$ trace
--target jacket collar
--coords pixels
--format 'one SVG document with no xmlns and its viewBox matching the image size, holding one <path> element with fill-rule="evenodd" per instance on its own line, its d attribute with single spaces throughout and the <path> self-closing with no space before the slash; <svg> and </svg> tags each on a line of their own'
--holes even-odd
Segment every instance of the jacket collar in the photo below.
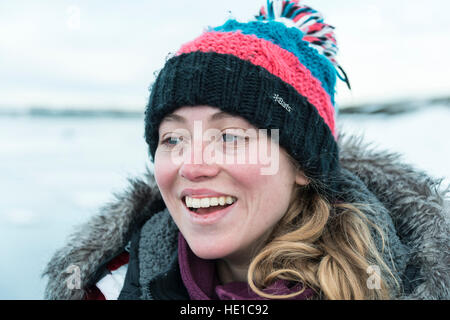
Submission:
<svg viewBox="0 0 450 320">
<path fill-rule="evenodd" d="M 343 198 L 350 202 L 370 202 L 376 210 L 365 213 L 376 223 L 383 227 L 388 236 L 389 250 L 385 254 L 386 262 L 395 268 L 400 276 L 406 280 L 406 293 L 400 298 L 415 299 L 450 299 L 450 229 L 448 220 L 450 209 L 447 190 L 440 190 L 440 180 L 433 179 L 424 173 L 400 161 L 400 155 L 386 151 L 375 150 L 358 136 L 339 136 L 340 158 L 344 178 L 342 182 Z M 115 194 L 116 200 L 100 208 L 100 213 L 92 217 L 72 234 L 67 245 L 56 252 L 48 264 L 43 274 L 49 277 L 44 298 L 51 299 L 82 299 L 85 293 L 83 289 L 73 289 L 68 288 L 70 266 L 79 266 L 81 280 L 81 288 L 91 285 L 95 273 L 101 266 L 123 250 L 135 230 L 143 226 L 157 233 L 171 225 L 172 232 L 166 233 L 172 244 L 164 250 L 170 250 L 176 241 L 176 229 L 168 214 L 152 173 L 148 169 L 142 177 L 129 179 L 129 187 L 120 194 Z M 156 241 L 153 252 L 159 252 L 158 248 L 166 241 Z M 141 276 L 143 283 L 157 274 Z M 158 266 L 162 270 L 168 267 L 163 264 Z M 153 256 L 149 254 L 148 259 L 156 261 Z M 145 269 L 144 262 L 141 269 Z"/>
</svg>

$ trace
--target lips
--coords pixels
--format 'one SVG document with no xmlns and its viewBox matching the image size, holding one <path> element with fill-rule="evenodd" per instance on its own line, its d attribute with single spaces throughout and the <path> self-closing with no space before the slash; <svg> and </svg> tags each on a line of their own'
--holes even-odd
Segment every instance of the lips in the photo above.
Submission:
<svg viewBox="0 0 450 320">
<path fill-rule="evenodd" d="M 196 212 L 187 207 L 183 201 L 183 205 L 187 213 L 189 218 L 193 223 L 198 225 L 205 226 L 214 224 L 218 222 L 225 217 L 228 213 L 234 209 L 238 202 L 236 200 L 233 204 L 226 206 L 221 206 L 205 208 L 199 208 L 201 209 L 220 208 L 212 212 L 204 211 Z"/>
<path fill-rule="evenodd" d="M 238 198 L 230 194 L 223 193 L 210 189 L 202 188 L 198 189 L 187 188 L 182 191 L 180 197 L 182 199 L 186 196 L 192 197 L 193 198 L 210 197 L 231 196 Z"/>
</svg>

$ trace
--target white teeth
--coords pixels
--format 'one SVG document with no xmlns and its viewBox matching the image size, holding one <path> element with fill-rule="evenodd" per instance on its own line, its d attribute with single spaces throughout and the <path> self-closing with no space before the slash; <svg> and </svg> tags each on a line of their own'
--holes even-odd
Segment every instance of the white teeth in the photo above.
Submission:
<svg viewBox="0 0 450 320">
<path fill-rule="evenodd" d="M 213 197 L 215 198 L 210 198 L 209 201 L 209 205 L 212 206 L 216 206 L 220 203 L 219 202 L 218 198 L 217 198 Z"/>
<path fill-rule="evenodd" d="M 192 199 L 192 207 L 196 208 L 200 208 L 201 206 L 201 204 L 200 199 Z"/>
<path fill-rule="evenodd" d="M 185 202 L 187 207 L 192 207 L 192 198 L 186 197 L 185 198 Z"/>
<path fill-rule="evenodd" d="M 212 197 L 196 198 L 192 198 L 186 195 L 185 200 L 186 206 L 190 208 L 207 208 L 211 206 L 216 206 L 220 205 L 231 204 L 238 200 L 237 199 L 231 196 Z"/>
<path fill-rule="evenodd" d="M 202 208 L 208 208 L 210 206 L 210 202 L 209 199 L 205 198 L 201 198 L 203 199 L 200 199 L 200 203 Z"/>
</svg>

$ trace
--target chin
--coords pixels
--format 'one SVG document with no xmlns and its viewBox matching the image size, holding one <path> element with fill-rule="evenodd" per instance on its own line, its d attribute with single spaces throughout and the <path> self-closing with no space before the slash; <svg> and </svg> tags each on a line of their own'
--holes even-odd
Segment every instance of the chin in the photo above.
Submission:
<svg viewBox="0 0 450 320">
<path fill-rule="evenodd" d="M 205 242 L 199 239 L 200 240 L 188 241 L 190 247 L 193 253 L 198 257 L 206 260 L 210 260 L 219 259 L 225 257 L 229 255 L 233 252 L 232 248 L 229 244 L 225 245 L 219 241 L 211 241 Z"/>
</svg>

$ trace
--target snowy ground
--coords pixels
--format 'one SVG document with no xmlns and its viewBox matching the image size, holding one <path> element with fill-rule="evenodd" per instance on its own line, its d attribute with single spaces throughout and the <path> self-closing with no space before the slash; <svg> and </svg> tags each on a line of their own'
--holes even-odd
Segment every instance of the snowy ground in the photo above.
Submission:
<svg viewBox="0 0 450 320">
<path fill-rule="evenodd" d="M 99 206 L 112 198 L 112 192 L 121 190 L 126 184 L 126 177 L 141 174 L 148 163 L 143 137 L 143 120 L 138 118 L 28 117 L 0 116 L 0 173 L 2 180 L 0 191 L 2 198 L 0 205 L 0 255 L 2 259 L 0 266 L 0 299 L 41 299 L 45 283 L 40 275 L 46 263 L 57 248 L 61 247 L 74 226 L 84 221 L 98 210 Z M 375 145 L 403 153 L 405 161 L 438 177 L 447 177 L 445 182 L 450 184 L 450 145 L 449 138 L 450 108 L 442 106 L 396 116 L 370 115 L 342 115 L 339 120 L 346 132 L 364 133 L 368 141 L 374 141 Z"/>
<path fill-rule="evenodd" d="M 75 225 L 85 221 L 102 204 L 112 198 L 111 193 L 120 190 L 126 183 L 126 176 L 137 174 L 145 169 L 146 151 L 143 139 L 143 122 L 139 119 L 65 118 L 52 118 L 0 117 L 0 173 L 2 180 L 0 191 L 2 198 L 0 205 L 0 255 L 2 259 L 0 266 L 0 299 L 41 299 L 45 283 L 39 277 L 45 265 L 55 250 L 63 244 L 66 237 Z"/>
</svg>

